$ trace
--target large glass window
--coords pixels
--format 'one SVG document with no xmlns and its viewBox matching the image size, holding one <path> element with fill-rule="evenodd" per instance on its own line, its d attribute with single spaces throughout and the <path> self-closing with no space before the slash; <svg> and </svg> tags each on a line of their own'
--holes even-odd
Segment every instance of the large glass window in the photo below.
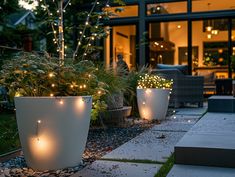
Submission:
<svg viewBox="0 0 235 177">
<path fill-rule="evenodd" d="M 197 65 L 193 65 L 193 71 L 197 74 L 201 75 L 205 74 L 203 72 L 207 73 L 208 71 L 213 72 L 215 78 L 224 78 L 228 77 L 228 41 L 228 32 L 227 28 L 228 20 L 226 19 L 219 19 L 215 20 L 211 19 L 207 19 L 209 20 L 194 21 L 192 27 L 192 42 L 193 46 L 197 46 L 198 48 L 198 59 Z"/>
<path fill-rule="evenodd" d="M 194 12 L 207 11 L 224 10 L 228 10 L 235 9 L 235 1 L 233 0 L 192 0 L 192 11 Z"/>
<path fill-rule="evenodd" d="M 156 67 L 156 64 L 161 64 L 159 63 L 168 64 L 176 64 L 174 65 L 182 64 L 187 65 L 188 63 L 187 57 L 188 53 L 187 43 L 188 41 L 187 37 L 188 33 L 187 28 L 187 22 L 185 21 L 180 21 L 176 22 L 170 22 L 154 23 L 150 23 L 149 26 L 149 37 L 150 41 L 149 45 L 150 53 L 150 63 L 152 67 Z"/>
<path fill-rule="evenodd" d="M 127 5 L 129 6 L 124 6 L 110 7 L 103 9 L 106 11 L 110 14 L 110 18 L 117 18 L 130 17 L 134 17 L 138 16 L 138 5 Z"/>
<path fill-rule="evenodd" d="M 194 59 L 194 56 L 192 56 L 193 61 L 193 74 L 197 75 L 204 76 L 204 94 L 215 94 L 215 79 L 228 78 L 228 60 L 229 56 L 228 51 L 228 19 L 224 19 L 217 20 L 211 19 L 205 20 L 195 21 L 192 24 L 192 45 L 198 48 L 198 57 Z M 194 64 L 195 60 L 197 64 Z"/>
<path fill-rule="evenodd" d="M 235 19 L 233 19 L 232 22 L 232 37 L 231 35 L 232 43 L 232 51 L 231 64 L 232 74 L 232 78 L 235 79 Z"/>
<path fill-rule="evenodd" d="M 129 68 L 130 69 L 136 66 L 136 26 L 134 25 L 128 25 L 124 26 L 116 26 L 112 27 L 112 35 L 108 38 L 106 40 L 106 63 L 107 65 L 112 64 L 114 64 L 114 67 L 117 60 L 117 55 L 121 53 L 124 58 L 124 60 L 127 64 Z M 110 58 L 110 55 L 112 52 L 112 56 Z M 110 41 L 112 41 L 112 44 L 110 44 Z M 112 51 L 108 51 L 110 50 L 110 47 Z M 112 37 L 112 39 L 109 38 Z M 111 47 L 112 45 L 112 49 Z"/>
<path fill-rule="evenodd" d="M 187 11 L 187 3 L 186 1 L 184 2 L 178 2 L 166 3 L 162 3 L 148 4 L 147 7 L 147 15 L 162 14 L 171 14 L 182 13 L 186 13 Z"/>
</svg>

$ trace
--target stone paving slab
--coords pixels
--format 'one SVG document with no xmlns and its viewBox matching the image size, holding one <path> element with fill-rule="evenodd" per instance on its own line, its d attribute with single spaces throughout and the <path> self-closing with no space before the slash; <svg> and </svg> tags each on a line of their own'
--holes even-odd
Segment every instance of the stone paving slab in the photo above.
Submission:
<svg viewBox="0 0 235 177">
<path fill-rule="evenodd" d="M 155 131 L 169 131 L 186 132 L 191 129 L 191 127 L 197 122 L 194 120 L 189 120 L 187 121 L 167 121 L 161 122 L 161 124 L 156 125 L 150 130 Z"/>
<path fill-rule="evenodd" d="M 86 167 L 82 170 L 72 176 L 73 177 L 153 177 L 157 172 L 160 169 L 161 165 L 159 164 L 152 164 L 134 163 L 124 162 L 106 161 L 98 160 L 94 162 L 91 165 Z"/>
<path fill-rule="evenodd" d="M 176 111 L 176 115 L 202 115 L 206 112 L 207 108 L 208 107 L 203 107 L 201 108 L 181 108 L 175 109 Z"/>
<path fill-rule="evenodd" d="M 235 133 L 235 114 L 227 113 L 208 113 L 202 117 L 198 123 L 190 129 L 190 131 L 186 133 L 184 137 L 176 144 L 175 149 L 175 159 L 176 163 L 182 164 L 199 165 L 204 165 L 226 167 L 235 167 L 234 161 L 235 157 L 235 139 L 234 141 Z"/>
<path fill-rule="evenodd" d="M 165 162 L 170 155 L 171 155 L 174 150 L 174 147 L 177 142 L 182 138 L 185 133 L 186 132 L 174 132 L 154 131 L 150 130 L 143 133 L 126 143 L 109 153 L 102 157 L 102 158 L 107 159 L 127 159 L 134 160 L 132 159 L 145 160 L 149 160 L 161 162 Z"/>
<path fill-rule="evenodd" d="M 183 165 L 174 165 L 170 172 L 168 173 L 167 177 L 235 177 L 235 169 L 233 168 L 227 168 L 211 167 L 201 166 Z"/>
<path fill-rule="evenodd" d="M 207 113 L 192 129 L 190 132 L 207 132 L 209 133 L 214 132 L 217 134 L 219 134 L 225 132 L 235 132 L 235 114 L 233 113 Z"/>
</svg>

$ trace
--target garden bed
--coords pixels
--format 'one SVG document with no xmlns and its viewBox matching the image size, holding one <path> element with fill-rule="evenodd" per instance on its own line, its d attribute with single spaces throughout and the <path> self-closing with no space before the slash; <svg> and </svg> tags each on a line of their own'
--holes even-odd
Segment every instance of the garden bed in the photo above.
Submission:
<svg viewBox="0 0 235 177">
<path fill-rule="evenodd" d="M 44 172 L 35 171 L 27 167 L 23 155 L 15 157 L 8 161 L 0 163 L 0 174 L 4 174 L 6 176 L 46 176 L 69 176 L 82 169 L 87 165 L 100 158 L 104 155 L 109 152 L 128 141 L 137 136 L 144 131 L 152 127 L 154 123 L 150 123 L 146 121 L 133 119 L 133 121 L 125 127 L 116 127 L 104 129 L 102 128 L 90 128 L 86 148 L 83 155 L 83 159 L 81 164 L 75 167 L 58 170 L 52 171 L 42 171 Z"/>
</svg>

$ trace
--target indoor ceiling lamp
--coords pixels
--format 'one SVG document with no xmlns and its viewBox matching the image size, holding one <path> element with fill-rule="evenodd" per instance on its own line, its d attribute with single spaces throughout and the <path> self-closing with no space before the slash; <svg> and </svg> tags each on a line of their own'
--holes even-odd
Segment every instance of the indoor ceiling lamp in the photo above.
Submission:
<svg viewBox="0 0 235 177">
<path fill-rule="evenodd" d="M 212 38 L 212 34 L 207 34 L 207 38 L 210 39 Z"/>
<path fill-rule="evenodd" d="M 207 32 L 211 32 L 213 28 L 211 22 L 211 20 L 208 20 L 208 23 L 206 27 L 205 28 Z M 208 12 L 209 10 L 210 2 L 209 4 L 208 2 Z"/>
<path fill-rule="evenodd" d="M 211 34 L 216 35 L 218 35 L 219 31 L 220 30 L 215 29 L 211 31 Z"/>
</svg>

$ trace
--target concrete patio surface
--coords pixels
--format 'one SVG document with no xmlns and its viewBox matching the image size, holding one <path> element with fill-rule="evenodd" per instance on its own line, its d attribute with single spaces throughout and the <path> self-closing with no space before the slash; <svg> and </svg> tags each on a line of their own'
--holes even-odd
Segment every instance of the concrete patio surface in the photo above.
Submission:
<svg viewBox="0 0 235 177">
<path fill-rule="evenodd" d="M 126 143 L 102 157 L 102 159 L 94 162 L 89 166 L 85 167 L 84 169 L 72 176 L 75 177 L 89 177 L 93 176 L 98 177 L 120 177 L 124 176 L 131 177 L 153 177 L 157 173 L 161 166 L 168 158 L 173 152 L 176 144 L 184 135 L 199 119 L 203 115 L 207 108 L 187 108 L 182 109 L 177 109 L 175 115 L 168 117 L 158 125 L 158 124 Z M 139 163 L 141 159 L 147 161 L 144 163 Z M 123 158 L 125 161 L 122 162 Z"/>
<path fill-rule="evenodd" d="M 197 165 L 203 165 L 225 167 L 235 167 L 234 158 L 235 160 L 235 114 L 229 113 L 208 113 L 202 117 L 196 125 L 188 132 L 185 135 L 177 144 L 175 147 L 175 157 L 176 163 L 182 164 Z"/>
<path fill-rule="evenodd" d="M 161 165 L 159 164 L 151 164 L 135 163 L 123 162 L 107 161 L 97 160 L 89 166 L 86 167 L 78 173 L 77 173 L 71 177 L 149 177 L 153 177 L 158 170 L 160 169 Z"/>
</svg>

